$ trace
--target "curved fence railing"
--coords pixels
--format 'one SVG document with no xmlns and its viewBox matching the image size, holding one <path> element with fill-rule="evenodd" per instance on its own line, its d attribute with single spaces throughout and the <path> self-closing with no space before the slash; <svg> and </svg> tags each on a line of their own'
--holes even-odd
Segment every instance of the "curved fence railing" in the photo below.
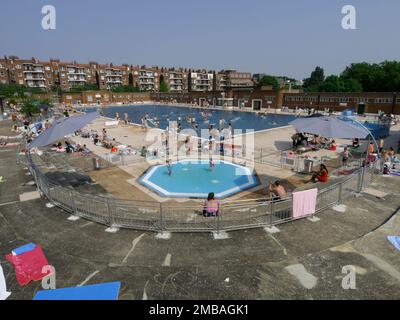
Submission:
<svg viewBox="0 0 400 320">
<path fill-rule="evenodd" d="M 38 190 L 53 204 L 74 215 L 111 227 L 137 229 L 159 232 L 216 232 L 265 227 L 269 227 L 297 219 L 293 217 L 292 202 L 292 196 L 276 203 L 266 199 L 230 201 L 221 202 L 221 214 L 216 217 L 203 217 L 202 212 L 202 202 L 196 201 L 189 204 L 181 203 L 161 203 L 148 201 L 124 200 L 110 197 L 98 196 L 83 193 L 69 187 L 63 187 L 40 170 L 40 166 L 35 164 L 30 153 L 26 153 L 27 166 L 35 180 Z M 317 214 L 357 193 L 370 184 L 380 171 L 380 162 L 376 161 L 358 169 L 353 174 L 349 175 L 332 185 L 318 191 L 316 213 Z"/>
</svg>

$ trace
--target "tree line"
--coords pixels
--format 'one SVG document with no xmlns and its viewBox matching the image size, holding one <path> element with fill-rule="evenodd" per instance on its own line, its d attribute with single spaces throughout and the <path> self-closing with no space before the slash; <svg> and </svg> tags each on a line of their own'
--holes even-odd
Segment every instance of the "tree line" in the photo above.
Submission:
<svg viewBox="0 0 400 320">
<path fill-rule="evenodd" d="M 353 63 L 345 68 L 343 72 L 338 75 L 333 75 L 325 76 L 324 69 L 318 65 L 309 77 L 303 80 L 302 86 L 298 87 L 292 86 L 292 88 L 301 88 L 308 92 L 396 92 L 400 91 L 400 61 L 383 61 L 385 62 L 371 64 L 366 62 L 358 63 Z M 271 85 L 275 89 L 280 88 L 277 77 L 266 75 L 257 83 L 259 87 L 267 85 Z"/>
</svg>

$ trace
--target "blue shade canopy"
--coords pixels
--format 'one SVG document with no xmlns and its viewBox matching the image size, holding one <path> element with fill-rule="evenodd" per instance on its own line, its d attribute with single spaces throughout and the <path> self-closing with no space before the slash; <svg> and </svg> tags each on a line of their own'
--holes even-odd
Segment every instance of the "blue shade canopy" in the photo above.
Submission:
<svg viewBox="0 0 400 320">
<path fill-rule="evenodd" d="M 336 118 L 326 117 L 318 117 L 314 118 L 299 118 L 295 120 L 290 122 L 299 132 L 314 134 L 323 136 L 329 138 L 353 139 L 357 138 L 361 139 L 365 139 L 369 134 L 369 132 L 363 128 L 354 124 L 349 121 L 344 121 Z"/>
<path fill-rule="evenodd" d="M 63 138 L 68 135 L 72 134 L 81 129 L 92 121 L 100 115 L 96 112 L 92 112 L 80 116 L 64 118 L 59 119 L 54 121 L 51 127 L 47 129 L 42 133 L 32 142 L 28 146 L 29 149 L 37 147 L 41 147 L 46 146 L 55 142 Z"/>
</svg>

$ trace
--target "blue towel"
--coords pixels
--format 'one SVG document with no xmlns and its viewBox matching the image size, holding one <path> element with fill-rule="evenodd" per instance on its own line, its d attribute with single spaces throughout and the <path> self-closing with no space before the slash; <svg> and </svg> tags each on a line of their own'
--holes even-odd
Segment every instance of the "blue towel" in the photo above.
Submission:
<svg viewBox="0 0 400 320">
<path fill-rule="evenodd" d="M 111 283 L 106 283 L 76 287 L 71 287 L 52 290 L 46 290 L 38 291 L 35 296 L 33 300 L 118 300 L 118 298 L 120 287 L 120 282 L 109 282 Z"/>
<path fill-rule="evenodd" d="M 13 254 L 15 255 L 19 255 L 25 253 L 34 249 L 35 249 L 36 245 L 37 244 L 31 243 L 24 245 L 13 250 L 12 251 Z"/>
<path fill-rule="evenodd" d="M 394 245 L 396 249 L 400 251 L 400 236 L 389 236 L 387 237 L 390 242 Z"/>
</svg>

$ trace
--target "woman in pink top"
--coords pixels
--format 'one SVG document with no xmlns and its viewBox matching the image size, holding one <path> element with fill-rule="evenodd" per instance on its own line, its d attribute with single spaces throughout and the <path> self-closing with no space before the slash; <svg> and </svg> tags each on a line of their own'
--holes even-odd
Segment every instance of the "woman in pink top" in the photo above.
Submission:
<svg viewBox="0 0 400 320">
<path fill-rule="evenodd" d="M 215 198 L 215 197 L 214 193 L 209 193 L 206 202 L 205 200 L 203 211 L 203 215 L 204 217 L 217 216 L 219 215 L 220 208 L 220 204 L 219 203 Z"/>
<path fill-rule="evenodd" d="M 276 181 L 272 184 L 270 184 L 269 189 L 273 196 L 272 200 L 281 200 L 285 198 L 286 198 L 286 191 L 279 181 Z"/>
</svg>

